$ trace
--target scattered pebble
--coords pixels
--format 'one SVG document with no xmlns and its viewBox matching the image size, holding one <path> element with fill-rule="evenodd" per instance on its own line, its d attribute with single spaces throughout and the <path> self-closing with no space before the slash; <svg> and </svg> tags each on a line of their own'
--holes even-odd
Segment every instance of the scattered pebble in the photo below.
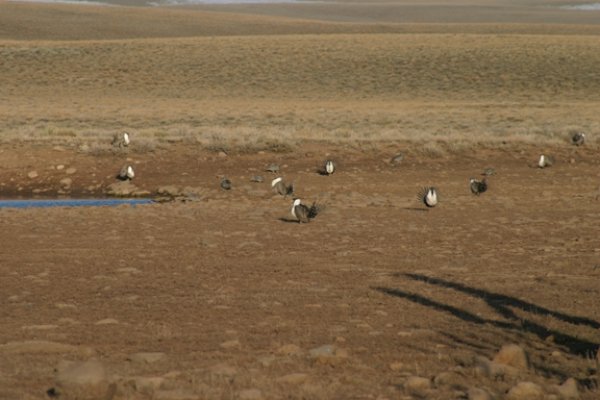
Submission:
<svg viewBox="0 0 600 400">
<path fill-rule="evenodd" d="M 226 349 L 241 348 L 241 344 L 240 344 L 239 340 L 230 340 L 228 341 L 222 342 L 220 345 L 220 347 Z"/>
<path fill-rule="evenodd" d="M 345 349 L 339 348 L 333 345 L 324 345 L 317 348 L 314 348 L 309 351 L 309 356 L 316 362 L 322 364 L 327 364 L 332 365 L 337 364 L 343 361 L 348 358 L 348 353 Z"/>
<path fill-rule="evenodd" d="M 398 371 L 404 368 L 404 363 L 397 361 L 389 364 L 389 366 L 390 370 L 394 371 Z"/>
<path fill-rule="evenodd" d="M 71 186 L 72 184 L 72 179 L 70 178 L 64 178 L 60 180 L 60 185 L 63 187 L 67 188 Z"/>
<path fill-rule="evenodd" d="M 115 320 L 117 319 L 109 318 L 105 318 L 107 319 L 103 319 L 96 322 L 95 325 L 104 325 L 119 324 L 119 321 Z"/>
<path fill-rule="evenodd" d="M 288 344 L 282 346 L 277 349 L 278 354 L 290 356 L 291 355 L 299 355 L 303 352 L 299 346 L 292 344 Z"/>
<path fill-rule="evenodd" d="M 57 368 L 57 381 L 59 384 L 96 385 L 107 380 L 107 375 L 104 367 L 100 361 L 92 360 L 81 362 L 62 361 Z"/>
<path fill-rule="evenodd" d="M 506 365 L 522 370 L 528 369 L 529 365 L 526 353 L 520 346 L 513 344 L 509 344 L 503 346 L 493 359 L 493 362 L 500 364 Z"/>
<path fill-rule="evenodd" d="M 127 358 L 134 363 L 145 364 L 151 364 L 160 361 L 164 360 L 166 358 L 166 354 L 162 352 L 141 352 L 132 354 Z"/>
<path fill-rule="evenodd" d="M 493 400 L 493 399 L 492 395 L 485 390 L 484 389 L 476 388 L 472 388 L 468 390 L 468 400 Z"/>
<path fill-rule="evenodd" d="M 35 171 L 31 171 L 27 174 L 28 178 L 33 179 L 37 177 L 38 177 L 38 173 Z"/>
<path fill-rule="evenodd" d="M 303 383 L 307 380 L 308 376 L 307 374 L 303 373 L 291 373 L 293 374 L 288 374 L 280 377 L 275 380 L 279 383 L 282 383 L 296 385 Z"/>
<path fill-rule="evenodd" d="M 577 384 L 576 380 L 572 378 L 568 378 L 563 384 L 557 387 L 557 391 L 561 398 L 565 400 L 572 400 L 579 399 L 579 393 Z"/>
<path fill-rule="evenodd" d="M 411 393 L 417 395 L 422 396 L 426 394 L 431 388 L 431 380 L 423 377 L 416 376 L 412 376 L 407 378 L 404 384 L 404 388 Z"/>
<path fill-rule="evenodd" d="M 540 386 L 532 382 L 520 382 L 511 388 L 507 393 L 506 400 L 542 400 L 544 397 L 544 392 Z"/>
</svg>

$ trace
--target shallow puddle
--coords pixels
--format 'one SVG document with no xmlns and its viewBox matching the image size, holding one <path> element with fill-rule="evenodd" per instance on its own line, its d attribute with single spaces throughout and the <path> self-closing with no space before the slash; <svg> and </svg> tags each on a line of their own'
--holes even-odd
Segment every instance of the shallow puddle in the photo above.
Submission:
<svg viewBox="0 0 600 400">
<path fill-rule="evenodd" d="M 72 199 L 66 198 L 64 199 L 30 199 L 8 200 L 0 200 L 0 208 L 37 208 L 60 207 L 77 207 L 88 206 L 95 207 L 99 206 L 138 205 L 151 204 L 155 201 L 146 198 L 142 199 Z"/>
</svg>

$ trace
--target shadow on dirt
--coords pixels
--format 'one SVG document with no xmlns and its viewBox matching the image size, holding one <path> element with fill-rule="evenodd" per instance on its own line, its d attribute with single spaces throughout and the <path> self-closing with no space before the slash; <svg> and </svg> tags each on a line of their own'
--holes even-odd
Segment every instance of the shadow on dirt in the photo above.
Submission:
<svg viewBox="0 0 600 400">
<path fill-rule="evenodd" d="M 299 223 L 297 219 L 294 219 L 285 217 L 281 217 L 280 219 L 279 217 L 279 221 L 287 223 L 293 223 L 297 224 Z"/>
<path fill-rule="evenodd" d="M 543 316 L 550 316 L 565 322 L 579 326 L 583 325 L 595 329 L 600 329 L 600 323 L 589 318 L 574 316 L 551 310 L 517 298 L 467 286 L 463 284 L 418 274 L 397 274 L 398 277 L 417 281 L 458 291 L 485 302 L 496 312 L 505 319 L 504 321 L 484 318 L 468 311 L 451 305 L 442 303 L 416 293 L 411 293 L 403 290 L 383 287 L 374 287 L 373 289 L 388 295 L 405 299 L 439 311 L 448 313 L 464 321 L 476 324 L 485 324 L 508 332 L 517 333 L 527 332 L 535 335 L 543 341 L 552 336 L 556 344 L 563 346 L 572 354 L 579 356 L 586 357 L 596 352 L 599 344 L 551 329 L 515 313 L 511 308 L 519 309 L 525 312 Z"/>
</svg>

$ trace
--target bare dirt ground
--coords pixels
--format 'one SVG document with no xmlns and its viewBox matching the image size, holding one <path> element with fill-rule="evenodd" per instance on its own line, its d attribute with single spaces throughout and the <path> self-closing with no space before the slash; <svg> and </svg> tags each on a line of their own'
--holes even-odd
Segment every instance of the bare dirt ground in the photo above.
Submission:
<svg viewBox="0 0 600 400">
<path fill-rule="evenodd" d="M 582 399 L 598 398 L 598 374 L 600 251 L 597 232 L 599 165 L 595 150 L 567 147 L 553 149 L 558 162 L 547 170 L 530 167 L 537 154 L 535 148 L 485 150 L 441 158 L 415 157 L 409 148 L 393 146 L 362 150 L 306 143 L 300 152 L 220 156 L 192 146 L 174 145 L 145 154 L 89 156 L 64 147 L 33 150 L 25 146 L 4 147 L 2 159 L 14 167 L 1 169 L 0 181 L 8 184 L 16 173 L 37 167 L 38 177 L 18 179 L 24 191 L 55 184 L 60 177 L 71 176 L 76 187 L 113 183 L 114 167 L 127 156 L 137 168 L 136 186 L 150 190 L 166 185 L 195 187 L 200 201 L 132 207 L 17 210 L 1 210 L 1 267 L 3 323 L 0 332 L 0 393 L 3 398 L 40 398 L 51 387 L 63 397 L 119 398 L 416 398 L 459 399 L 478 387 L 501 399 L 517 383 L 529 380 L 541 386 L 545 399 L 560 393 L 556 386 L 574 377 Z M 307 201 L 318 200 L 327 208 L 309 224 L 296 224 L 289 212 L 291 201 L 273 194 L 268 182 L 274 176 L 263 169 L 272 162 L 279 163 L 285 178 L 296 182 L 297 194 Z M 519 344 L 527 354 L 530 366 L 510 369 L 488 364 L 505 344 Z M 468 177 L 476 177 L 486 167 L 496 168 L 489 191 L 478 197 L 468 191 Z M 428 210 L 414 198 L 421 185 L 437 185 L 442 196 L 438 207 Z M 91 360 L 102 363 L 82 378 L 63 371 L 65 361 Z M 331 176 L 321 176 L 314 171 L 328 154 L 339 162 L 340 170 Z M 219 188 L 219 175 L 226 175 L 234 182 L 231 192 Z M 400 149 L 406 157 L 397 167 L 387 161 Z M 250 183 L 252 175 L 264 175 L 265 183 Z M 415 384 L 415 376 L 428 379 Z"/>
<path fill-rule="evenodd" d="M 128 162 L 136 169 L 135 185 L 153 196 L 161 189 L 193 195 L 194 201 L 108 208 L 0 209 L 0 399 L 353 399 L 598 399 L 600 327 L 600 243 L 597 236 L 600 205 L 600 96 L 598 14 L 546 8 L 546 3 L 483 0 L 445 8 L 435 3 L 383 1 L 367 8 L 363 1 L 218 9 L 208 7 L 109 7 L 0 3 L 0 198 L 105 196 L 119 169 Z M 307 202 L 317 200 L 325 209 L 310 224 L 297 224 L 290 213 L 292 199 L 274 195 L 268 182 L 276 176 L 264 170 L 271 163 L 280 164 L 282 177 L 295 183 L 298 196 Z M 471 195 L 467 181 L 489 167 L 496 168 L 486 194 Z M 428 211 L 415 197 L 425 184 L 439 187 L 441 203 Z M 129 130 L 133 141 L 127 150 L 114 151 L 109 144 L 113 133 Z M 330 177 L 315 173 L 326 157 L 337 161 L 340 169 Z M 554 156 L 557 162 L 547 170 L 533 167 L 541 152 Z M 569 144 L 569 133 L 582 130 L 589 136 L 581 148 Z M 233 181 L 230 192 L 219 188 L 222 175 Z M 398 166 L 389 162 L 400 151 L 405 157 Z M 250 182 L 253 175 L 263 175 L 264 183 Z"/>
</svg>

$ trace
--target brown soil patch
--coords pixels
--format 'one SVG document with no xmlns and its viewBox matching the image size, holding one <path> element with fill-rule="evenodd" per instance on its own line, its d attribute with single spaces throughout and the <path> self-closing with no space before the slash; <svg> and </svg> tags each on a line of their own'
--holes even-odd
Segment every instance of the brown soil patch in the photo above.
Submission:
<svg viewBox="0 0 600 400">
<path fill-rule="evenodd" d="M 36 398 L 52 387 L 68 398 L 108 392 L 115 398 L 243 398 L 260 395 L 265 398 L 393 398 L 416 395 L 439 399 L 459 398 L 475 387 L 500 395 L 521 381 L 535 381 L 548 394 L 570 376 L 577 380 L 582 400 L 597 398 L 598 370 L 593 358 L 600 342 L 597 295 L 600 276 L 596 216 L 600 210 L 597 188 L 599 166 L 594 150 L 568 147 L 552 148 L 558 163 L 545 170 L 530 167 L 536 148 L 490 150 L 444 158 L 428 158 L 408 147 L 399 167 L 388 164 L 398 146 L 361 149 L 305 143 L 302 152 L 220 156 L 193 146 L 170 145 L 148 153 L 127 155 L 137 164 L 136 185 L 148 190 L 167 184 L 202 188 L 200 201 L 131 207 L 18 210 L 0 209 L 2 250 L 0 267 L 5 315 L 0 337 L 0 392 L 4 397 Z M 75 168 L 73 187 L 108 183 L 123 155 L 86 155 L 68 149 L 5 147 L 0 180 L 6 186 L 19 182 L 27 191 L 39 185 L 52 185 L 57 178 L 56 163 Z M 327 207 L 312 223 L 303 225 L 291 221 L 290 201 L 272 194 L 269 183 L 272 174 L 262 171 L 271 161 L 281 164 L 283 177 L 296 182 L 297 194 L 307 201 L 318 200 Z M 81 361 L 99 359 L 106 370 L 98 372 L 107 386 L 58 386 L 54 370 L 61 360 Z M 490 376 L 480 357 L 491 359 L 503 345 L 513 343 L 525 348 L 531 368 L 499 377 Z M 469 194 L 468 178 L 491 166 L 496 168 L 489 191 L 479 197 Z M 427 211 L 414 197 L 422 185 L 438 185 L 442 198 L 439 207 Z M 338 161 L 339 171 L 327 178 L 314 172 L 327 154 Z M 226 175 L 234 182 L 232 191 L 220 190 L 218 175 Z M 31 167 L 39 172 L 35 180 L 20 176 Z M 268 179 L 263 183 L 250 183 L 250 177 L 261 173 Z M 413 376 L 435 379 L 427 384 Z"/>
</svg>

